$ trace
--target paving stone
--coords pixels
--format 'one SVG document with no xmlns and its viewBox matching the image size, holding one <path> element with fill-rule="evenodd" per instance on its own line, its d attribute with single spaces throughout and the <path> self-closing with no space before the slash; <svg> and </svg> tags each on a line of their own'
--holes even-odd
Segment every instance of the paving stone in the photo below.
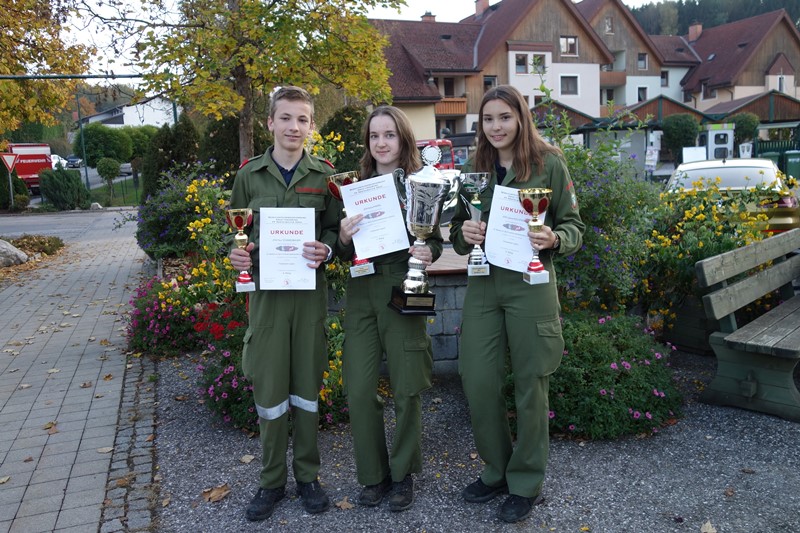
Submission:
<svg viewBox="0 0 800 533">
<path fill-rule="evenodd" d="M 56 524 L 56 528 L 63 528 L 81 525 L 91 525 L 93 530 L 100 521 L 101 510 L 99 506 L 93 506 L 85 506 L 66 510 L 62 510 L 59 514 Z"/>
<path fill-rule="evenodd" d="M 52 512 L 15 519 L 9 529 L 9 533 L 45 533 L 53 531 L 58 516 L 58 512 Z"/>
<path fill-rule="evenodd" d="M 150 511 L 130 511 L 127 515 L 127 530 L 135 530 L 147 528 L 151 525 L 152 518 Z"/>
<path fill-rule="evenodd" d="M 34 499 L 26 498 L 20 505 L 17 513 L 17 517 L 23 517 L 50 512 L 56 512 L 60 510 L 63 499 L 63 496 L 59 494 Z"/>
<path fill-rule="evenodd" d="M 115 533 L 120 531 L 124 531 L 125 529 L 121 521 L 117 518 L 116 518 L 108 522 L 103 523 L 100 529 L 100 533 Z"/>
</svg>

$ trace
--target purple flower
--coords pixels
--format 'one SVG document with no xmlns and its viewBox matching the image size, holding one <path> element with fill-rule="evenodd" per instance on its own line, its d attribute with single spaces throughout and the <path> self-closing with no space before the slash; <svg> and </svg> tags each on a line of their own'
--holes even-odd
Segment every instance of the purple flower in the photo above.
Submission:
<svg viewBox="0 0 800 533">
<path fill-rule="evenodd" d="M 608 392 L 604 389 L 600 389 L 599 394 L 603 396 L 605 396 L 607 393 Z"/>
<path fill-rule="evenodd" d="M 652 414 L 650 412 L 646 412 L 645 415 L 645 416 L 648 420 L 652 419 Z"/>
<path fill-rule="evenodd" d="M 634 411 L 633 414 L 633 418 L 635 419 L 639 419 L 641 417 L 641 413 L 638 411 Z"/>
<path fill-rule="evenodd" d="M 626 370 L 630 370 L 631 369 L 631 365 L 627 361 L 623 361 L 622 364 L 622 365 Z"/>
<path fill-rule="evenodd" d="M 568 427 L 568 428 L 570 431 L 574 431 L 576 430 L 576 426 L 574 424 L 570 424 Z"/>
<path fill-rule="evenodd" d="M 548 414 L 549 419 L 553 419 L 555 416 L 555 415 L 554 411 L 550 410 Z"/>
<path fill-rule="evenodd" d="M 618 364 L 617 366 L 616 362 L 614 362 L 610 364 L 610 368 L 613 370 L 618 370 Z"/>
<path fill-rule="evenodd" d="M 598 321 L 598 323 L 602 325 L 603 324 L 605 323 L 606 319 L 601 317 Z"/>
</svg>

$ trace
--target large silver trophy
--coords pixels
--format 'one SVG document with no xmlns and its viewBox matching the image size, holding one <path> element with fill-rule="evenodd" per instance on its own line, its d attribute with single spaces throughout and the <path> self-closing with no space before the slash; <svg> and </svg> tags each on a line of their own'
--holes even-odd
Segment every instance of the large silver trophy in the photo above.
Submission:
<svg viewBox="0 0 800 533">
<path fill-rule="evenodd" d="M 426 146 L 421 153 L 425 164 L 419 172 L 406 176 L 401 169 L 397 169 L 394 174 L 399 196 L 405 210 L 408 231 L 416 237 L 414 246 L 426 246 L 425 240 L 434 233 L 439 224 L 443 203 L 449 192 L 451 184 L 434 166 L 441 158 L 440 148 L 433 146 Z M 428 276 L 423 263 L 412 256 L 409 260 L 406 276 L 400 287 L 393 287 L 391 299 L 388 305 L 399 313 L 407 315 L 435 315 L 435 295 L 429 291 Z"/>
<path fill-rule="evenodd" d="M 468 173 L 461 173 L 459 177 L 463 191 L 471 196 L 462 195 L 461 200 L 470 212 L 471 220 L 476 222 L 480 222 L 482 204 L 479 195 L 488 187 L 490 176 L 489 172 L 472 172 Z M 470 252 L 467 266 L 468 272 L 468 276 L 487 276 L 490 272 L 490 265 L 486 262 L 484 253 L 480 245 L 475 244 L 472 251 Z"/>
</svg>

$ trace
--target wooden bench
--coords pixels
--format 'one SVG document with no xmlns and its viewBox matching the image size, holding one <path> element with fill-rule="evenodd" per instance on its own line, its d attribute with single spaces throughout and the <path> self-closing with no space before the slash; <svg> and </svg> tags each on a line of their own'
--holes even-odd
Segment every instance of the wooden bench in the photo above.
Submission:
<svg viewBox="0 0 800 533">
<path fill-rule="evenodd" d="M 715 377 L 701 395 L 701 401 L 753 410 L 800 422 L 800 393 L 794 383 L 793 374 L 800 358 L 800 295 L 794 296 L 793 280 L 800 278 L 800 229 L 795 229 L 698 262 L 695 267 L 700 287 L 710 290 L 702 297 L 707 318 L 719 320 L 720 330 L 711 334 L 710 342 L 717 359 L 717 369 Z M 776 290 L 779 290 L 779 304 L 763 315 L 738 327 L 735 315 L 736 311 Z M 746 277 L 736 280 L 731 279 L 748 272 Z"/>
</svg>

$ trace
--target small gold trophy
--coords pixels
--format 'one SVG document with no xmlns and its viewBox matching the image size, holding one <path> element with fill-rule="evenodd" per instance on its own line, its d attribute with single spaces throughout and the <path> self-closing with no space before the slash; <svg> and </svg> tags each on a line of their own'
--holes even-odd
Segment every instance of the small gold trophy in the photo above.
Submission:
<svg viewBox="0 0 800 533">
<path fill-rule="evenodd" d="M 238 209 L 228 209 L 226 213 L 228 224 L 239 232 L 234 237 L 234 241 L 238 249 L 246 249 L 248 242 L 248 236 L 244 233 L 244 229 L 252 224 L 253 220 L 253 210 L 250 208 L 240 208 Z M 250 274 L 245 270 L 240 272 L 235 284 L 236 292 L 251 292 L 256 290 L 255 284 Z"/>
<path fill-rule="evenodd" d="M 532 232 L 539 232 L 544 225 L 544 217 L 550 202 L 552 190 L 544 188 L 528 188 L 518 190 L 519 200 L 524 210 L 533 217 L 528 222 L 528 229 Z M 526 272 L 523 275 L 523 280 L 529 284 L 538 284 L 549 283 L 549 273 L 544 267 L 539 258 L 538 250 L 533 248 L 533 255 Z"/>
<path fill-rule="evenodd" d="M 333 196 L 340 201 L 342 201 L 341 188 L 343 186 L 360 181 L 360 173 L 357 171 L 349 171 L 331 175 L 327 177 L 328 189 Z M 360 259 L 354 254 L 350 271 L 351 277 L 357 277 L 374 274 L 375 270 L 374 264 L 368 259 Z M 343 208 L 343 213 L 346 218 L 345 210 Z"/>
<path fill-rule="evenodd" d="M 466 193 L 471 195 L 471 199 L 462 195 L 462 200 L 470 212 L 472 221 L 480 222 L 482 204 L 479 195 L 488 187 L 490 176 L 489 172 L 471 172 L 469 173 L 461 173 L 459 177 L 463 189 Z M 486 260 L 481 246 L 476 244 L 470 253 L 467 266 L 468 272 L 468 276 L 487 276 L 490 272 L 490 265 Z"/>
</svg>

